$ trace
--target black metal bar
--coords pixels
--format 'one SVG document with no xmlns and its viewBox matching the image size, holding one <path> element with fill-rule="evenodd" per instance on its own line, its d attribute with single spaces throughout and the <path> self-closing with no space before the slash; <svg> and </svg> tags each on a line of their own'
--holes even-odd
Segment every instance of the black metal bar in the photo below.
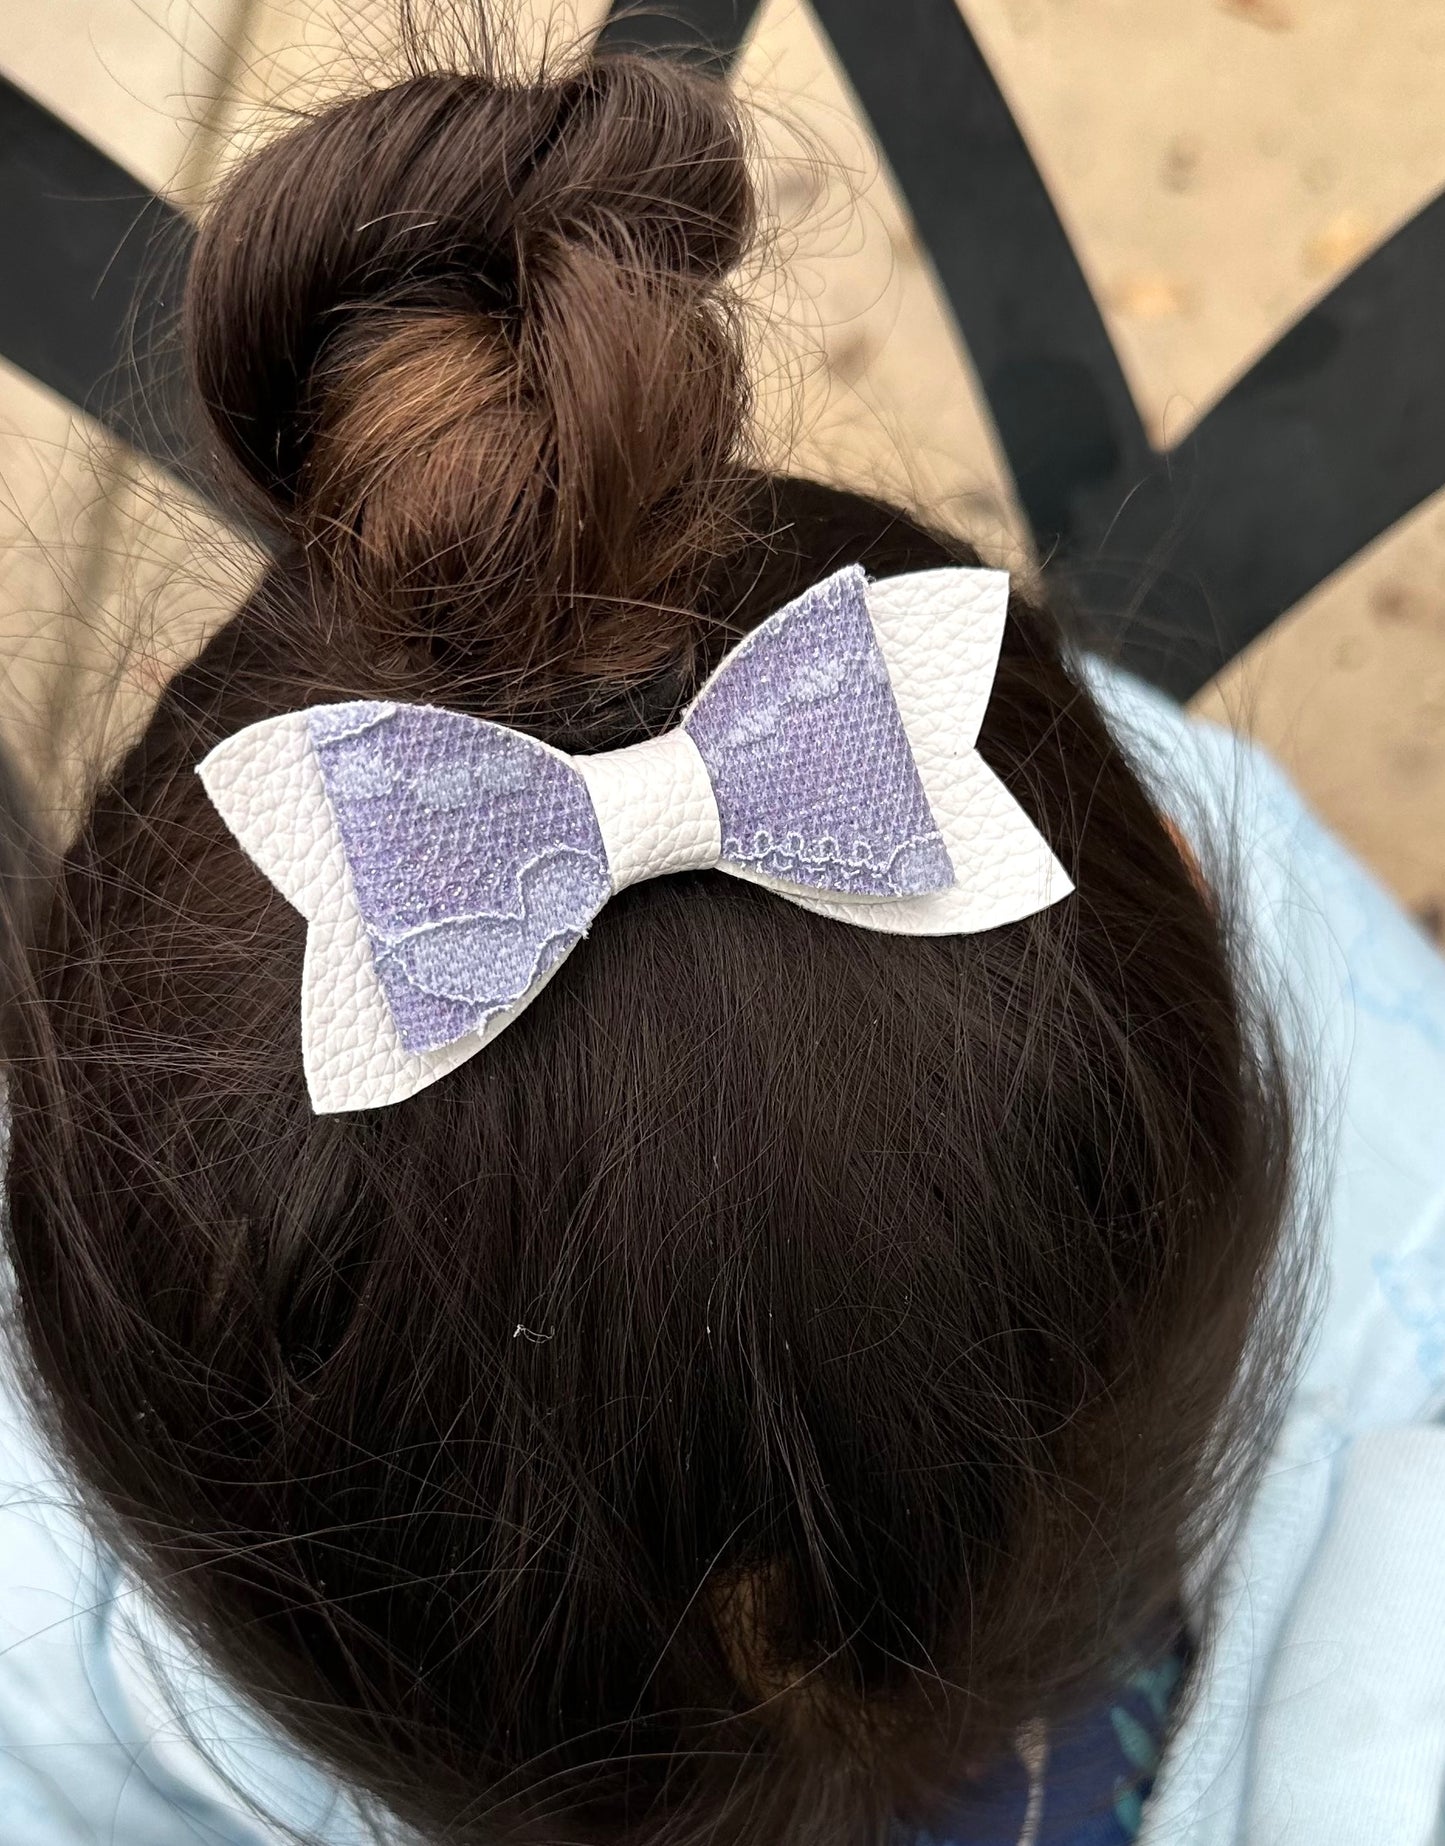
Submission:
<svg viewBox="0 0 1445 1846">
<path fill-rule="evenodd" d="M 1311 309 L 1246 373 L 1176 449 L 1159 459 L 1127 502 L 1094 510 L 1092 539 L 1062 564 L 1082 603 L 1118 635 L 1123 659 L 1181 696 L 1190 694 L 1319 584 L 1445 483 L 1445 199 L 1441 193 Z"/>
<path fill-rule="evenodd" d="M 1278 342 L 1172 453 L 1150 451 L 1102 318 L 1022 136 L 953 0 L 817 0 L 817 12 L 837 47 L 929 249 L 981 379 L 1041 551 L 1104 642 L 1155 681 L 1187 695 L 1342 564 L 1444 483 L 1445 194 L 1436 198 Z M 7 80 L 0 78 L 0 246 L 12 255 L 0 297 L 0 353 L 178 473 L 188 474 L 190 422 L 173 339 L 174 311 L 194 232 L 184 216 Z M 725 63 L 734 58 L 752 19 L 754 0 L 675 0 L 670 12 L 609 21 L 605 41 L 661 45 Z"/>
<path fill-rule="evenodd" d="M 191 451 L 173 331 L 180 282 L 194 233 L 183 215 L 11 82 L 0 76 L 0 247 L 6 254 L 4 285 L 0 287 L 0 354 L 143 451 L 183 474 Z"/>
<path fill-rule="evenodd" d="M 629 50 L 668 54 L 720 68 L 725 73 L 735 64 L 757 11 L 760 0 L 675 0 L 659 6 L 638 5 L 632 0 L 630 4 L 615 5 L 596 39 L 598 50 Z"/>
<path fill-rule="evenodd" d="M 1147 470 L 1153 455 L 1106 326 L 1028 146 L 955 0 L 814 0 L 814 10 L 836 49 L 893 172 L 954 312 L 979 377 L 1041 555 L 1069 546 L 1091 529 L 1090 507 L 1118 501 Z"/>
<path fill-rule="evenodd" d="M 1288 331 L 1177 448 L 1161 456 L 1149 446 L 1104 322 L 1026 144 L 954 0 L 813 0 L 911 208 L 977 371 L 1040 553 L 1104 646 L 1155 682 L 1188 697 L 1311 590 L 1445 482 L 1445 194 L 1436 199 Z"/>
</svg>

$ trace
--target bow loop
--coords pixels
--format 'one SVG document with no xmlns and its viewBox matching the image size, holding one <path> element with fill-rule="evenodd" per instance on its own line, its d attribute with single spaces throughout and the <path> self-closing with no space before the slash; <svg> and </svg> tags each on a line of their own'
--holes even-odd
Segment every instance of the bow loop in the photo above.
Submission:
<svg viewBox="0 0 1445 1846">
<path fill-rule="evenodd" d="M 321 707 L 309 714 L 310 735 L 379 977 L 405 1050 L 430 1052 L 485 1029 L 491 1018 L 520 999 L 576 945 L 611 892 L 607 855 L 588 791 L 567 758 L 525 735 L 455 713 L 383 702 Z"/>
<path fill-rule="evenodd" d="M 868 609 L 864 572 L 855 565 L 816 585 L 760 626 L 726 659 L 683 720 L 707 767 L 719 811 L 723 865 L 777 883 L 851 897 L 914 897 L 952 886 L 955 875 L 915 764 Z"/>
</svg>

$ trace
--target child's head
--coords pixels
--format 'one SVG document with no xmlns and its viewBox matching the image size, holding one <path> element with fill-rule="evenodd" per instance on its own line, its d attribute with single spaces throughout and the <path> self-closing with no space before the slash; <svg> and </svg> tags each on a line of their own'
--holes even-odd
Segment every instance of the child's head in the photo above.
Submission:
<svg viewBox="0 0 1445 1846">
<path fill-rule="evenodd" d="M 342 104 L 284 136 L 234 174 L 203 225 L 186 313 L 195 374 L 230 473 L 279 540 L 276 562 L 239 615 L 173 684 L 67 854 L 15 1034 L 9 1229 L 25 1336 L 59 1439 L 132 1557 L 243 1686 L 296 1735 L 435 1837 L 811 1841 L 865 1837 L 986 1761 L 1019 1723 L 1069 1708 L 1162 1634 L 1264 1408 L 1245 1342 L 1285 1209 L 1286 1107 L 1236 991 L 1222 922 L 1037 609 L 1015 597 L 980 746 L 1073 876 L 1077 894 L 1021 923 L 969 937 L 907 940 L 841 926 L 716 872 L 669 877 L 622 893 L 527 1013 L 479 1056 L 396 1108 L 323 1118 L 307 1102 L 297 1011 L 304 923 L 238 849 L 192 771 L 210 747 L 252 721 L 326 699 L 388 695 L 506 720 L 566 749 L 609 749 L 665 730 L 732 639 L 843 563 L 883 576 L 972 557 L 878 504 L 747 470 L 744 372 L 727 284 L 753 223 L 742 132 L 723 88 L 667 65 L 615 61 L 532 86 L 437 74 Z"/>
</svg>

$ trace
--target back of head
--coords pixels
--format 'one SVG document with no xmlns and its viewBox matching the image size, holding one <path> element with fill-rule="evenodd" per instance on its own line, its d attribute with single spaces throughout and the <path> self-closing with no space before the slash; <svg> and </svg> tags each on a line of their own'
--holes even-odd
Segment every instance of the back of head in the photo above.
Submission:
<svg viewBox="0 0 1445 1846">
<path fill-rule="evenodd" d="M 619 58 L 530 83 L 436 73 L 332 106 L 241 166 L 204 221 L 186 310 L 195 375 L 228 481 L 280 541 L 257 594 L 162 698 L 145 737 L 104 787 L 58 876 L 13 1045 L 9 1232 L 33 1374 L 55 1433 L 118 1540 L 215 1658 L 305 1743 L 434 1838 L 803 1842 L 877 1838 L 990 1760 L 1021 1722 L 1072 1710 L 1161 1634 L 1259 1423 L 1246 1337 L 1284 1211 L 1285 1104 L 1236 991 L 1221 904 L 1204 895 L 1041 612 L 1015 596 L 980 747 L 1072 873 L 1073 899 L 978 937 L 901 940 L 841 926 L 709 871 L 625 891 L 522 1019 L 479 1056 L 399 1108 L 318 1118 L 303 1085 L 297 1000 L 304 924 L 237 849 L 191 771 L 207 749 L 247 723 L 324 698 L 399 696 L 520 724 L 562 748 L 609 749 L 665 730 L 730 640 L 841 563 L 882 575 L 970 558 L 886 507 L 748 471 L 745 376 L 728 280 L 753 226 L 743 130 L 723 88 L 681 69 Z"/>
</svg>

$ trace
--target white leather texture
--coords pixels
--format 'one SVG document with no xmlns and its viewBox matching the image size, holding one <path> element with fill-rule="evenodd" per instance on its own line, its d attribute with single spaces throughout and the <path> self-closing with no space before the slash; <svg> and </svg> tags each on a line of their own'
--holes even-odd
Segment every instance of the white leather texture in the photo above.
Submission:
<svg viewBox="0 0 1445 1846">
<path fill-rule="evenodd" d="M 720 814 L 706 767 L 693 740 L 681 729 L 616 751 L 574 757 L 573 764 L 586 782 L 606 848 L 614 893 L 645 879 L 717 865 L 721 847 Z"/>
<path fill-rule="evenodd" d="M 918 770 L 957 877 L 952 889 L 914 898 L 831 899 L 732 866 L 724 867 L 824 916 L 859 927 L 902 934 L 972 933 L 1019 919 L 1065 897 L 1074 888 L 1063 867 L 974 747 L 993 683 L 1007 606 L 1008 578 L 1004 572 L 960 568 L 910 574 L 867 585 L 870 614 Z M 302 982 L 302 1054 L 312 1103 L 319 1114 L 382 1106 L 407 1098 L 464 1062 L 517 1018 L 555 971 L 555 965 L 516 1004 L 493 1016 L 486 1027 L 436 1051 L 414 1054 L 402 1046 L 376 971 L 340 837 L 310 738 L 306 711 L 257 723 L 221 744 L 197 767 L 208 794 L 244 850 L 309 922 Z M 720 850 L 718 809 L 702 758 L 691 739 L 679 731 L 620 751 L 570 759 L 587 785 L 606 847 L 614 892 L 643 878 L 717 863 Z"/>
</svg>

